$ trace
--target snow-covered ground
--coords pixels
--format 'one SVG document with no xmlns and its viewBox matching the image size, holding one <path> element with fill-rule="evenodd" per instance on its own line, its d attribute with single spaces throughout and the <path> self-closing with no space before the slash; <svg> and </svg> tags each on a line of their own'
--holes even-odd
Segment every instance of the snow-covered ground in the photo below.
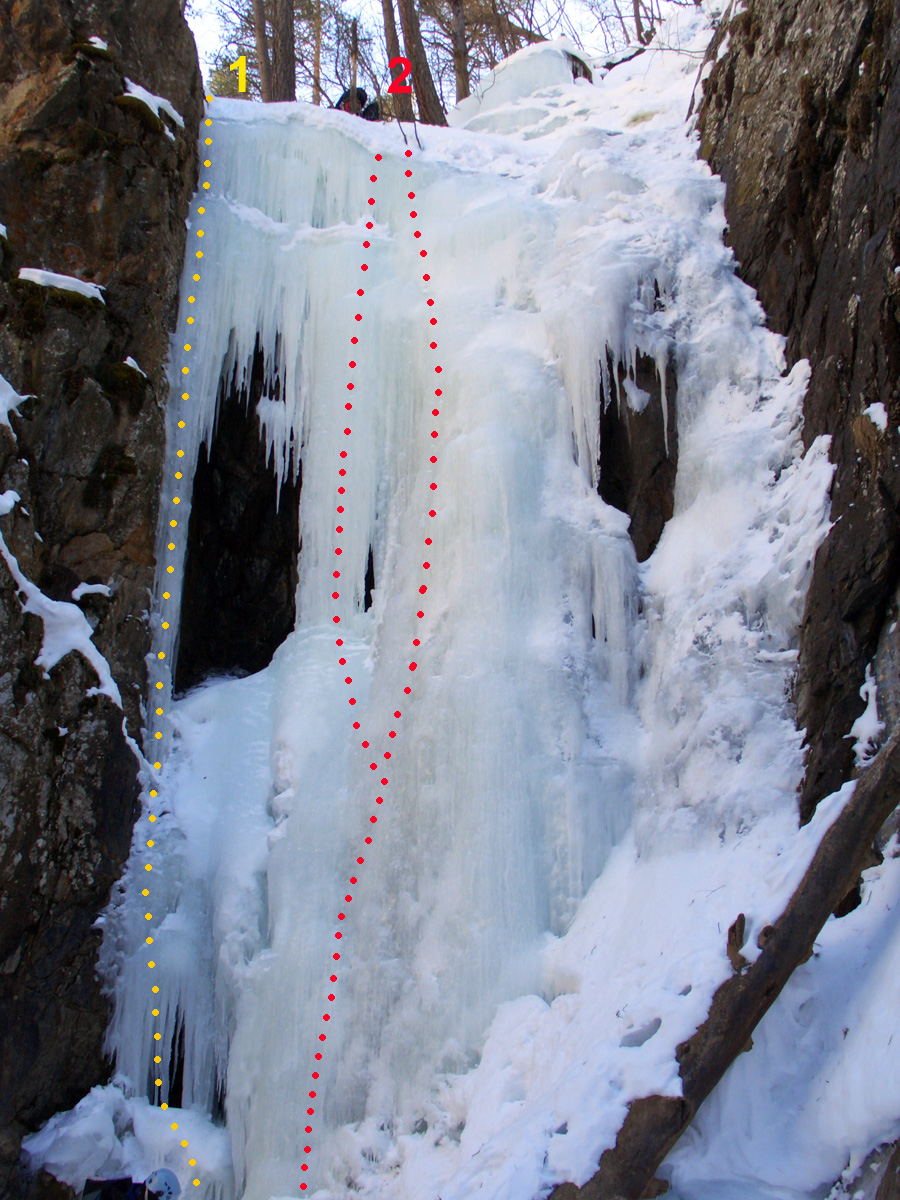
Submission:
<svg viewBox="0 0 900 1200">
<path fill-rule="evenodd" d="M 813 555 L 827 529 L 830 467 L 822 438 L 804 454 L 799 431 L 807 365 L 785 374 L 782 347 L 723 244 L 723 187 L 701 160 L 684 118 L 709 31 L 702 13 L 676 8 L 657 49 L 588 82 L 573 82 L 561 47 L 534 47 L 508 61 L 442 129 L 381 126 L 305 105 L 212 104 L 209 183 L 191 214 L 180 331 L 191 314 L 190 352 L 176 338 L 159 591 L 169 593 L 155 651 L 173 659 L 192 462 L 212 427 L 220 373 L 249 365 L 257 333 L 276 359 L 283 400 L 267 394 L 257 409 L 280 478 L 303 456 L 298 627 L 258 676 L 207 683 L 151 720 L 145 749 L 161 745 L 163 767 L 137 827 L 131 864 L 107 915 L 104 966 L 117 1000 L 110 1040 L 120 1075 L 28 1142 L 32 1156 L 69 1181 L 171 1165 L 201 1198 L 236 1191 L 252 1200 L 304 1195 L 414 1200 L 534 1200 L 561 1179 L 587 1180 L 636 1096 L 680 1093 L 674 1048 L 702 1022 L 714 991 L 730 972 L 725 933 L 740 911 L 747 915 L 747 957 L 794 887 L 849 787 L 798 832 L 795 795 L 803 758 L 787 697 Z M 890 1022 L 899 870 L 889 855 L 854 914 L 828 924 L 816 948 L 663 1169 L 681 1200 L 815 1197 L 878 1141 L 900 1134 L 900 1077 Z M 679 461 L 674 515 L 649 561 L 637 565 L 623 516 L 596 495 L 600 384 L 616 404 L 644 402 L 606 377 L 607 351 L 627 367 L 639 352 L 676 365 Z M 194 1112 L 169 1109 L 171 1133 L 143 1098 L 156 1052 L 167 1082 L 171 1042 L 183 1025 L 185 1108 L 207 1111 L 224 1088 L 227 1134 Z M 370 846 L 363 846 L 374 802 L 369 760 L 388 753 L 390 782 Z M 370 611 L 361 605 L 370 544 L 377 582 Z M 350 894 L 337 965 L 333 932 Z M 311 1087 L 318 1093 L 308 1143 L 304 1131 Z M 326 1008 L 329 1050 L 314 1061 Z M 337 504 L 341 578 L 333 581 Z M 153 935 L 153 995 L 144 938 Z M 346 493 L 336 469 L 348 447 Z"/>
</svg>

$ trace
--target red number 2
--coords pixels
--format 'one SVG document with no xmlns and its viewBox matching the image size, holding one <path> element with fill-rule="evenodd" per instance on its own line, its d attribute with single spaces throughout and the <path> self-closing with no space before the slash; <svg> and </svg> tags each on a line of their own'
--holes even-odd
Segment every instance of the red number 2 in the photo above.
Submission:
<svg viewBox="0 0 900 1200">
<path fill-rule="evenodd" d="M 389 61 L 389 69 L 398 64 L 402 65 L 403 69 L 401 73 L 394 79 L 388 89 L 388 94 L 395 93 L 408 94 L 412 92 L 411 85 L 401 85 L 401 81 L 409 75 L 411 70 L 411 64 L 410 60 L 404 57 L 395 57 Z"/>
</svg>

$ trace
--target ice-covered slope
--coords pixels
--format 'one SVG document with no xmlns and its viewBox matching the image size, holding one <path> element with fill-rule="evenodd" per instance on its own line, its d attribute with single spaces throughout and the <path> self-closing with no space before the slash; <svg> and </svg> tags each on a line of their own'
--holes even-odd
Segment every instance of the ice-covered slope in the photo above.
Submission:
<svg viewBox="0 0 900 1200">
<path fill-rule="evenodd" d="M 739 911 L 747 914 L 748 948 L 781 907 L 843 797 L 824 803 L 815 822 L 798 834 L 795 795 L 803 761 L 787 698 L 811 558 L 827 527 L 828 447 L 800 443 L 804 364 L 783 377 L 782 349 L 723 244 L 722 193 L 683 122 L 706 31 L 701 15 L 678 10 L 664 37 L 677 51 L 649 52 L 594 83 L 568 81 L 562 49 L 538 47 L 516 56 L 446 130 L 401 131 L 305 106 L 211 105 L 209 189 L 195 205 L 190 232 L 203 232 L 201 269 L 189 255 L 182 316 L 195 315 L 188 352 L 175 342 L 166 498 L 184 498 L 164 515 L 158 651 L 172 661 L 192 462 L 213 428 L 219 376 L 248 368 L 258 335 L 274 374 L 257 412 L 281 477 L 303 462 L 298 626 L 266 670 L 248 679 L 217 681 L 164 708 L 147 733 L 165 765 L 137 829 L 133 861 L 107 918 L 106 967 L 117 993 L 111 1040 L 126 1095 L 144 1094 L 155 1052 L 165 1082 L 177 1030 L 183 1026 L 185 1106 L 208 1110 L 222 1092 L 229 1136 L 194 1131 L 188 1150 L 137 1100 L 107 1088 L 32 1141 L 32 1152 L 74 1183 L 91 1173 L 197 1162 L 198 1195 L 230 1193 L 232 1155 L 238 1195 L 368 1195 L 400 1200 L 530 1200 L 559 1179 L 586 1180 L 635 1096 L 679 1092 L 675 1048 L 702 1021 L 714 989 L 730 974 L 725 932 Z M 679 467 L 674 516 L 649 562 L 637 565 L 623 516 L 596 495 L 600 393 L 608 355 L 629 365 L 639 351 L 677 366 Z M 709 1165 L 688 1151 L 679 1161 L 685 1197 Z M 801 1154 L 809 1190 L 825 1179 L 813 1148 Z M 153 834 L 153 923 L 141 894 Z M 374 604 L 362 611 L 369 546 L 375 562 Z M 145 936 L 152 930 L 156 996 L 149 993 Z M 845 1142 L 848 1154 L 871 1132 L 864 1120 Z"/>
</svg>

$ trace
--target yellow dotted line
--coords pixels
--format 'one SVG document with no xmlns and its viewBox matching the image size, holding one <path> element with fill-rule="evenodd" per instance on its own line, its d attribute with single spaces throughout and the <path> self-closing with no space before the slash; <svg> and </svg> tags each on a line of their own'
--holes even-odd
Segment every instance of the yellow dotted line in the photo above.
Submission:
<svg viewBox="0 0 900 1200">
<path fill-rule="evenodd" d="M 163 1060 L 158 1052 L 152 1060 L 158 1068 Z M 151 851 L 155 845 L 155 839 L 149 838 L 145 844 Z M 156 1088 L 162 1088 L 162 1080 L 160 1076 L 153 1081 Z M 172 497 L 172 504 L 178 506 L 182 499 L 177 495 Z M 155 686 L 157 690 L 164 690 L 163 680 L 157 680 Z M 162 1038 L 161 1032 L 155 1031 L 153 1037 L 158 1044 Z M 152 934 L 145 938 L 146 945 L 151 946 L 154 940 Z M 179 459 L 184 458 L 185 451 L 180 448 L 175 452 Z M 165 590 L 162 595 L 163 600 L 171 600 L 171 593 Z M 161 1013 L 155 1006 L 152 1010 L 152 1016 L 157 1019 Z M 158 717 L 164 716 L 163 707 L 157 707 L 155 712 Z M 168 574 L 174 574 L 174 565 L 170 564 L 165 568 Z M 161 740 L 163 735 L 158 729 L 154 734 L 154 740 Z M 157 816 L 151 812 L 148 818 L 151 824 L 156 822 Z M 169 542 L 166 547 L 170 552 L 175 550 L 175 542 Z M 159 993 L 158 985 L 153 984 L 150 991 L 155 995 Z M 153 913 L 148 911 L 144 914 L 147 921 L 153 920 Z M 165 659 L 165 652 L 159 651 L 156 658 L 161 661 Z M 147 962 L 150 970 L 155 969 L 156 963 L 152 959 Z M 169 522 L 171 528 L 176 528 L 178 523 L 173 517 Z M 161 770 L 162 763 L 158 761 L 153 764 L 154 770 Z M 211 184 L 205 180 L 202 185 L 203 190 L 209 190 Z M 194 324 L 194 317 L 189 315 L 186 322 L 189 326 Z M 154 787 L 149 793 L 151 798 L 157 797 L 158 793 Z M 143 888 L 141 895 L 149 898 L 149 888 Z M 204 253 L 199 249 L 195 255 L 198 260 L 202 259 Z M 178 1131 L 178 1122 L 171 1122 L 171 1130 Z M 188 1139 L 181 1139 L 181 1147 L 188 1148 Z M 212 138 L 208 136 L 204 140 L 206 146 L 212 145 Z M 162 627 L 165 631 L 169 628 L 169 622 L 163 619 Z M 179 420 L 178 429 L 185 429 L 185 420 Z M 190 1158 L 187 1165 L 196 1167 L 196 1159 Z M 184 474 L 178 469 L 175 478 L 180 481 Z M 208 157 L 203 163 L 205 169 L 212 165 Z M 191 344 L 186 343 L 183 349 L 189 353 L 192 349 Z M 190 399 L 189 392 L 183 392 L 182 399 L 186 401 Z M 195 1177 L 192 1181 L 194 1186 L 200 1186 L 200 1179 Z M 207 117 L 204 122 L 207 127 L 212 126 L 212 120 Z M 145 869 L 148 873 L 153 869 L 151 863 L 146 863 Z M 186 365 L 181 371 L 186 377 L 189 373 L 189 369 Z M 188 296 L 189 304 L 195 304 L 195 296 Z M 197 212 L 202 216 L 206 210 L 200 205 Z M 198 272 L 192 277 L 196 283 L 201 278 Z M 204 238 L 203 229 L 197 231 L 198 238 Z M 162 1103 L 160 1107 L 164 1110 L 168 1109 L 168 1103 Z M 207 101 L 211 102 L 213 97 L 207 95 Z"/>
</svg>

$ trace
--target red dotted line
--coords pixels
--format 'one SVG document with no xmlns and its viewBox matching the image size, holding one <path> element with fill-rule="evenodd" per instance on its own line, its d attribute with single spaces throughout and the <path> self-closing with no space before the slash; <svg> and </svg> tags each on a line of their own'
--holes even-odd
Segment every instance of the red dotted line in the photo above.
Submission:
<svg viewBox="0 0 900 1200">
<path fill-rule="evenodd" d="M 347 465 L 350 451 L 343 449 L 338 453 L 340 457 L 337 514 L 340 522 L 345 511 Z M 320 1077 L 319 1070 L 313 1070 L 311 1076 L 314 1085 L 307 1095 L 312 1102 L 318 1097 L 315 1088 Z M 383 775 L 379 781 L 382 788 L 388 788 L 389 778 Z M 335 582 L 342 577 L 337 562 L 333 574 Z M 338 537 L 344 533 L 343 525 L 339 522 L 334 529 Z M 343 429 L 344 437 L 352 437 L 352 428 L 348 425 Z M 342 547 L 335 544 L 334 553 L 338 560 L 342 554 Z M 416 671 L 418 664 L 412 659 L 407 666 L 411 672 Z M 351 371 L 357 368 L 357 362 L 352 357 L 347 365 Z M 320 1043 L 327 1042 L 327 1033 L 322 1032 L 317 1035 Z M 344 937 L 339 927 L 334 933 L 334 938 L 339 941 Z M 316 1062 L 322 1062 L 323 1054 L 321 1049 L 314 1054 Z M 307 1117 L 312 1118 L 316 1111 L 312 1105 L 307 1108 Z M 368 818 L 371 825 L 377 824 L 378 816 L 374 813 Z M 359 345 L 359 338 L 354 334 L 349 340 L 353 346 Z M 423 582 L 418 589 L 421 596 L 427 592 L 427 585 Z M 348 661 L 341 655 L 338 659 L 339 666 L 346 667 Z M 434 308 L 435 300 L 429 296 L 426 301 L 428 308 Z M 369 764 L 372 771 L 377 772 L 380 764 L 374 761 Z M 375 805 L 384 804 L 384 796 L 375 796 Z M 350 393 L 356 389 L 352 380 L 345 385 Z M 322 1017 L 322 1023 L 330 1022 L 331 1016 L 327 1011 Z M 347 401 L 344 407 L 347 412 L 353 411 L 352 401 Z M 353 683 L 352 676 L 346 675 L 343 682 L 348 686 Z M 354 899 L 350 892 L 343 897 L 347 905 Z M 428 486 L 432 492 L 437 491 L 437 483 L 432 480 Z M 337 637 L 336 642 L 339 652 L 344 643 L 342 637 Z M 427 560 L 422 563 L 423 570 L 430 571 L 431 563 Z M 437 325 L 437 318 L 431 315 L 429 321 L 431 328 Z M 372 835 L 367 835 L 364 839 L 366 847 L 372 844 Z M 399 708 L 392 714 L 398 721 L 403 715 Z M 383 751 L 383 760 L 391 760 L 391 751 Z M 346 912 L 338 912 L 338 922 L 346 920 Z M 362 323 L 362 312 L 354 314 L 355 322 Z M 351 708 L 356 705 L 356 698 L 351 696 L 347 702 Z M 375 196 L 370 196 L 367 201 L 368 206 L 375 206 Z M 340 960 L 340 952 L 336 951 L 331 956 L 336 963 Z M 422 278 L 426 284 L 430 282 L 431 276 L 426 271 Z M 328 1003 L 334 1002 L 335 996 L 332 990 L 327 996 Z M 304 1155 L 311 1154 L 312 1146 L 306 1145 L 303 1149 Z M 353 721 L 352 727 L 356 731 L 360 731 L 360 721 Z M 364 739 L 361 743 L 363 749 L 370 749 L 370 742 Z M 359 287 L 356 294 L 361 299 L 365 294 L 364 288 Z M 358 879 L 354 874 L 349 881 L 351 886 L 357 885 Z M 336 613 L 331 620 L 336 625 L 340 624 L 340 617 Z M 430 438 L 437 439 L 439 435 L 437 429 L 432 429 Z M 333 590 L 331 599 L 338 600 L 341 592 Z M 405 696 L 411 695 L 412 687 L 406 686 L 403 690 Z M 371 242 L 367 239 L 363 241 L 363 249 L 370 249 Z M 356 858 L 359 866 L 365 863 L 365 857 L 361 855 Z M 307 1191 L 307 1182 L 300 1182 L 300 1192 Z M 443 372 L 441 365 L 435 365 L 434 372 L 439 375 Z M 436 418 L 440 415 L 438 408 L 432 408 L 431 415 Z M 413 221 L 419 216 L 414 208 L 409 215 Z M 421 238 L 421 231 L 415 228 L 413 235 L 415 239 Z M 433 466 L 438 460 L 433 453 L 428 460 Z M 396 730 L 391 729 L 387 736 L 391 739 L 396 738 Z M 338 976 L 331 974 L 328 981 L 335 985 Z M 304 1129 L 307 1134 L 312 1134 L 312 1124 L 307 1124 Z M 436 517 L 436 510 L 432 507 L 428 513 L 429 518 Z M 378 183 L 377 174 L 371 174 L 370 183 Z M 364 273 L 368 270 L 368 264 L 362 263 L 359 270 Z M 437 342 L 432 340 L 429 344 L 431 350 L 437 350 Z M 301 1172 L 309 1171 L 308 1162 L 301 1165 Z M 423 249 L 418 252 L 421 258 L 427 258 L 427 251 Z M 424 538 L 426 546 L 432 546 L 432 537 Z M 406 179 L 412 179 L 412 171 L 405 169 Z M 410 191 L 407 198 L 414 201 L 416 192 Z M 438 387 L 434 393 L 437 398 L 442 395 L 442 389 Z M 424 618 L 424 611 L 420 609 L 416 614 L 419 619 Z M 369 231 L 374 225 L 370 219 L 365 225 Z M 413 641 L 414 648 L 421 645 L 417 636 Z M 412 157 L 412 151 L 408 149 L 404 152 L 407 158 Z M 380 162 L 383 156 L 378 152 L 374 158 Z"/>
</svg>

